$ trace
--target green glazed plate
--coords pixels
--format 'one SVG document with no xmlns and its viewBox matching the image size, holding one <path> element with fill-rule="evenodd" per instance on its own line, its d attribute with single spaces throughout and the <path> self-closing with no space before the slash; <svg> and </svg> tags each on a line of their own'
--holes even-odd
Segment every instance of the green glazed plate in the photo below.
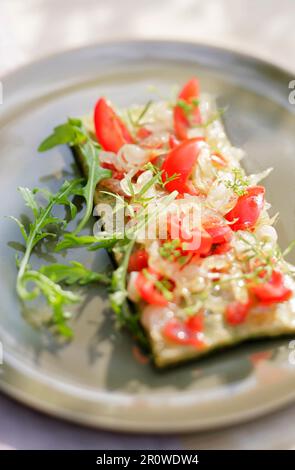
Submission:
<svg viewBox="0 0 295 470">
<path fill-rule="evenodd" d="M 144 432 L 170 432 L 208 429 L 256 417 L 291 402 L 295 397 L 295 366 L 291 338 L 248 343 L 172 370 L 159 372 L 137 352 L 128 334 L 114 329 L 105 289 L 96 287 L 86 289 L 83 303 L 76 308 L 73 323 L 75 338 L 71 344 L 64 345 L 32 328 L 24 318 L 29 312 L 23 312 L 15 293 L 15 252 L 21 242 L 17 227 L 5 215 L 29 215 L 16 189 L 19 185 L 32 187 L 42 185 L 53 188 L 68 174 L 74 172 L 71 152 L 66 148 L 57 148 L 43 155 L 37 153 L 38 144 L 58 123 L 62 123 L 68 116 L 77 116 L 89 112 L 100 95 L 106 95 L 119 106 L 145 101 L 152 95 L 147 86 L 154 85 L 165 95 L 176 84 L 196 75 L 200 78 L 202 89 L 215 94 L 221 106 L 228 105 L 225 122 L 230 139 L 249 153 L 244 163 L 247 170 L 257 172 L 273 165 L 275 169 L 265 183 L 274 212 L 281 211 L 278 226 L 281 244 L 284 248 L 294 237 L 295 229 L 295 107 L 288 102 L 290 74 L 270 64 L 236 53 L 202 45 L 176 42 L 136 41 L 97 45 L 56 55 L 31 64 L 3 78 L 3 103 L 0 107 L 0 143 L 1 147 L 0 194 L 1 261 L 0 266 L 0 337 L 4 353 L 4 363 L 0 367 L 0 386 L 5 392 L 29 405 L 51 414 L 89 425 L 120 430 Z M 77 259 L 96 269 L 103 270 L 110 264 L 106 254 L 74 252 Z M 34 262 L 41 263 L 52 258 L 49 244 L 36 253 Z"/>
</svg>

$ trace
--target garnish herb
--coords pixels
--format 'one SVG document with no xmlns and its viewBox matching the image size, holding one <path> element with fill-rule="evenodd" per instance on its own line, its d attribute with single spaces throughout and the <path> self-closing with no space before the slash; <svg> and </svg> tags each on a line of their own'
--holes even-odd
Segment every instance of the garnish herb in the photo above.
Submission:
<svg viewBox="0 0 295 470">
<path fill-rule="evenodd" d="M 143 273 L 147 280 L 150 280 L 161 293 L 162 293 L 166 300 L 171 301 L 172 301 L 173 297 L 171 290 L 173 286 L 171 282 L 167 279 L 163 279 L 159 280 L 160 279 L 155 279 L 153 275 L 149 273 L 148 269 L 143 269 L 142 273 Z"/>
<path fill-rule="evenodd" d="M 68 122 L 55 128 L 53 134 L 44 140 L 39 147 L 39 151 L 43 152 L 61 144 L 67 144 L 71 146 L 76 146 L 83 156 L 84 161 L 87 167 L 87 183 L 75 194 L 82 196 L 86 202 L 86 209 L 83 217 L 73 232 L 75 236 L 84 228 L 92 214 L 94 193 L 97 185 L 101 180 L 111 177 L 112 173 L 110 170 L 102 168 L 99 164 L 99 155 L 100 147 L 96 142 L 92 140 L 79 119 L 74 119 L 70 118 Z"/>
<path fill-rule="evenodd" d="M 58 283 L 62 282 L 67 285 L 71 285 L 78 284 L 83 286 L 90 283 L 97 282 L 107 285 L 110 284 L 110 278 L 105 274 L 92 271 L 88 269 L 82 264 L 76 261 L 72 261 L 69 265 L 65 265 L 56 263 L 41 267 L 40 272 L 45 275 L 53 281 Z"/>
<path fill-rule="evenodd" d="M 51 214 L 54 206 L 59 205 L 70 206 L 72 215 L 76 215 L 72 204 L 69 200 L 70 196 L 75 195 L 78 188 L 81 188 L 81 179 L 75 179 L 70 182 L 65 181 L 57 193 L 53 194 L 47 192 L 48 202 L 45 207 L 39 206 L 35 196 L 37 190 L 31 191 L 27 188 L 19 188 L 27 206 L 33 211 L 34 219 L 27 230 L 22 223 L 15 218 L 13 218 L 18 224 L 25 242 L 25 251 L 21 260 L 18 260 L 18 272 L 16 286 L 18 294 L 21 300 L 33 300 L 42 292 L 49 306 L 51 306 L 53 311 L 53 321 L 57 326 L 60 332 L 70 337 L 70 331 L 64 322 L 67 319 L 63 308 L 67 304 L 79 301 L 79 297 L 70 292 L 65 291 L 59 286 L 46 276 L 40 272 L 32 270 L 29 265 L 30 257 L 34 248 L 40 240 L 50 236 L 55 237 L 55 233 L 46 231 L 47 227 L 53 224 L 64 224 L 64 220 L 55 217 Z M 31 281 L 35 284 L 35 288 L 29 291 L 26 284 Z"/>
<path fill-rule="evenodd" d="M 55 251 L 60 251 L 64 249 L 83 247 L 87 246 L 89 251 L 95 251 L 102 248 L 106 248 L 107 249 L 113 247 L 118 241 L 120 239 L 125 238 L 119 234 L 108 234 L 103 232 L 104 236 L 100 237 L 92 236 L 91 235 L 77 236 L 70 233 L 64 234 L 64 239 L 59 243 L 55 249 Z"/>
<path fill-rule="evenodd" d="M 139 321 L 139 312 L 132 312 L 129 304 L 127 300 L 127 293 L 126 289 L 127 277 L 127 272 L 129 260 L 134 244 L 134 240 L 131 240 L 129 243 L 121 247 L 120 251 L 123 256 L 122 260 L 118 268 L 112 273 L 111 286 L 110 303 L 120 327 L 125 326 L 143 347 L 148 348 L 148 343 Z"/>
<path fill-rule="evenodd" d="M 164 242 L 163 245 L 159 248 L 159 252 L 161 256 L 169 261 L 173 261 L 181 257 L 182 256 L 181 251 L 177 249 L 181 247 L 181 243 L 179 239 L 175 239 Z"/>
<path fill-rule="evenodd" d="M 161 187 L 165 188 L 166 184 L 178 178 L 179 178 L 180 174 L 176 173 L 167 178 L 165 182 L 162 180 L 163 171 L 159 170 L 155 165 L 150 162 L 148 162 L 144 167 L 145 170 L 151 170 L 155 177 L 156 177 L 152 184 L 155 182 L 161 186 Z"/>
<path fill-rule="evenodd" d="M 79 149 L 83 155 L 84 161 L 87 166 L 87 183 L 83 188 L 81 194 L 84 198 L 86 202 L 86 210 L 83 217 L 79 223 L 77 227 L 73 232 L 74 235 L 76 235 L 81 232 L 81 231 L 87 223 L 92 214 L 93 206 L 93 199 L 97 184 L 102 180 L 111 177 L 112 173 L 111 171 L 103 168 L 99 165 L 99 151 L 100 147 L 94 143 L 89 139 L 86 143 L 79 146 Z"/>
<path fill-rule="evenodd" d="M 85 132 L 82 127 L 82 123 L 80 119 L 69 118 L 67 122 L 54 128 L 53 133 L 42 142 L 38 148 L 38 152 L 43 152 L 53 148 L 58 145 L 67 144 L 71 146 L 75 145 L 79 145 L 87 140 L 87 135 L 85 135 Z"/>
<path fill-rule="evenodd" d="M 138 116 L 134 119 L 129 109 L 128 112 L 128 118 L 132 126 L 136 128 L 141 126 L 142 125 L 143 125 L 142 121 L 149 109 L 153 103 L 153 100 L 149 100 L 140 112 Z"/>
<path fill-rule="evenodd" d="M 225 186 L 230 189 L 231 189 L 239 196 L 241 196 L 247 193 L 247 189 L 249 185 L 249 181 L 248 177 L 245 176 L 243 172 L 240 168 L 234 168 L 233 167 L 232 172 L 234 176 L 234 180 L 232 181 L 228 180 L 224 181 Z"/>
<path fill-rule="evenodd" d="M 187 117 L 189 118 L 194 110 L 199 106 L 199 99 L 195 98 L 193 99 L 192 99 L 190 103 L 182 99 L 178 99 L 176 103 L 176 106 L 180 107 L 184 112 Z"/>
</svg>

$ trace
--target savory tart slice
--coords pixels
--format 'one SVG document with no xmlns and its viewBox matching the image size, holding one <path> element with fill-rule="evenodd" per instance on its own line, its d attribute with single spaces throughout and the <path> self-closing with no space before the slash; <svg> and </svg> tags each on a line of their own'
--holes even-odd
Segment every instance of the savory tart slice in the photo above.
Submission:
<svg viewBox="0 0 295 470">
<path fill-rule="evenodd" d="M 270 206 L 265 197 L 265 189 L 260 182 L 270 171 L 247 176 L 240 164 L 245 152 L 232 146 L 227 137 L 221 119 L 221 114 L 210 95 L 200 94 L 198 79 L 192 78 L 183 88 L 174 101 L 153 101 L 118 112 L 103 98 L 96 103 L 93 117 L 87 117 L 82 121 L 89 134 L 101 147 L 99 154 L 100 166 L 111 170 L 112 177 L 101 181 L 96 189 L 95 200 L 104 228 L 99 237 L 113 239 L 112 249 L 118 268 L 113 275 L 111 303 L 118 315 L 132 303 L 134 307 L 134 323 L 139 319 L 151 346 L 155 364 L 161 367 L 204 355 L 216 349 L 253 338 L 295 333 L 295 304 L 292 268 L 285 260 L 277 244 L 277 234 L 273 224 L 276 219 L 268 214 Z M 99 206 L 107 200 L 111 202 L 113 216 L 123 209 L 124 227 L 108 227 L 109 220 Z M 76 146 L 75 153 L 86 172 L 82 154 Z"/>
</svg>

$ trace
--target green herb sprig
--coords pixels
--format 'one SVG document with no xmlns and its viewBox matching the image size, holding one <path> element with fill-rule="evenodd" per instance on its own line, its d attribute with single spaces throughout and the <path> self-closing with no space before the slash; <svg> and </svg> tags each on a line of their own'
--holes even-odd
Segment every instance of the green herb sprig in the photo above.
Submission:
<svg viewBox="0 0 295 470">
<path fill-rule="evenodd" d="M 225 186 L 230 189 L 232 189 L 233 192 L 239 196 L 241 196 L 247 193 L 247 189 L 249 185 L 249 178 L 244 175 L 243 171 L 239 168 L 232 168 L 232 172 L 234 176 L 234 180 L 232 181 L 228 180 L 224 181 Z"/>
<path fill-rule="evenodd" d="M 75 146 L 78 151 L 82 154 L 84 162 L 86 166 L 87 180 L 86 185 L 82 187 L 76 193 L 84 198 L 86 203 L 86 208 L 82 218 L 73 232 L 73 235 L 80 233 L 87 223 L 92 214 L 94 194 L 98 183 L 102 180 L 111 177 L 112 173 L 110 170 L 102 168 L 99 163 L 99 155 L 100 147 L 98 143 L 94 141 L 84 127 L 81 120 L 70 118 L 68 122 L 55 128 L 52 135 L 46 138 L 40 145 L 38 151 L 43 152 L 48 150 L 58 145 L 67 144 L 72 147 Z M 57 251 L 64 248 L 63 241 L 57 247 Z"/>
<path fill-rule="evenodd" d="M 72 182 L 65 181 L 57 193 L 54 194 L 47 192 L 48 201 L 45 207 L 40 206 L 37 201 L 36 196 L 37 190 L 32 191 L 27 188 L 19 188 L 20 193 L 24 199 L 26 204 L 32 211 L 34 218 L 27 229 L 18 219 L 12 218 L 18 225 L 25 242 L 25 251 L 21 260 L 17 260 L 18 268 L 18 272 L 16 284 L 17 293 L 22 301 L 35 299 L 42 292 L 48 304 L 53 309 L 53 322 L 57 325 L 60 332 L 70 337 L 70 331 L 65 324 L 65 320 L 69 316 L 65 314 L 64 306 L 68 304 L 78 302 L 80 298 L 76 295 L 63 289 L 45 275 L 40 272 L 31 269 L 29 263 L 32 252 L 36 245 L 42 240 L 47 237 L 55 237 L 56 233 L 48 231 L 48 226 L 60 224 L 65 225 L 64 220 L 53 216 L 52 212 L 54 207 L 58 205 L 69 206 L 73 217 L 76 213 L 73 203 L 68 199 L 76 193 L 77 189 L 81 187 L 81 179 L 80 178 L 70 181 Z M 32 289 L 28 290 L 27 285 L 30 281 L 36 286 Z"/>
</svg>

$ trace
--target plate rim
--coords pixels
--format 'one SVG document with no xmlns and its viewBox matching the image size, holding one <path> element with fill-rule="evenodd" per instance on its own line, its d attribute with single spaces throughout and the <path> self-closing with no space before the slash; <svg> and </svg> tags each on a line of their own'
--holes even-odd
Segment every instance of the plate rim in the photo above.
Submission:
<svg viewBox="0 0 295 470">
<path fill-rule="evenodd" d="M 207 49 L 213 49 L 221 53 L 237 55 L 248 61 L 264 65 L 280 73 L 284 73 L 286 75 L 294 76 L 295 72 L 285 66 L 254 54 L 247 51 L 216 44 L 200 41 L 195 41 L 183 39 L 167 39 L 152 37 L 154 38 L 144 38 L 124 37 L 121 39 L 117 37 L 112 40 L 110 39 L 106 40 L 94 41 L 84 45 L 65 48 L 55 52 L 48 53 L 20 64 L 4 73 L 0 75 L 0 81 L 5 81 L 12 77 L 15 74 L 24 72 L 35 65 L 39 65 L 43 62 L 45 63 L 53 59 L 60 58 L 67 55 L 101 47 L 120 46 L 124 47 L 137 44 L 142 45 L 146 44 L 151 46 L 159 44 L 170 46 L 174 44 L 186 47 L 197 47 Z"/>
</svg>

